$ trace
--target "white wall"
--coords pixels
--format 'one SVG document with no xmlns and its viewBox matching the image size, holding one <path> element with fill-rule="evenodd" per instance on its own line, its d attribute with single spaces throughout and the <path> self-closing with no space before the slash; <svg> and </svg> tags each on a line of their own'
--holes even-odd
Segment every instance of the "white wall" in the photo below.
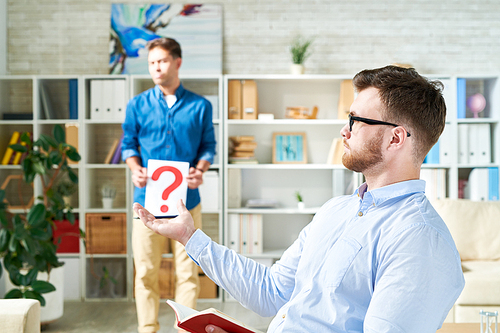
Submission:
<svg viewBox="0 0 500 333">
<path fill-rule="evenodd" d="M 392 62 L 411 63 L 422 73 L 483 73 L 500 72 L 500 1 L 444 0 L 440 1 L 428 0 L 407 1 L 393 0 L 367 0 L 349 1 L 327 0 L 216 0 L 224 7 L 224 73 L 230 74 L 249 73 L 288 73 L 290 62 L 288 46 L 294 35 L 299 32 L 306 36 L 315 36 L 313 55 L 306 62 L 306 73 L 330 73 L 353 74 L 361 69 L 381 66 Z M 107 73 L 110 4 L 116 0 L 7 0 L 9 19 L 9 51 L 8 69 L 13 74 Z M 139 0 L 127 0 L 126 3 L 144 3 L 149 1 Z"/>
</svg>

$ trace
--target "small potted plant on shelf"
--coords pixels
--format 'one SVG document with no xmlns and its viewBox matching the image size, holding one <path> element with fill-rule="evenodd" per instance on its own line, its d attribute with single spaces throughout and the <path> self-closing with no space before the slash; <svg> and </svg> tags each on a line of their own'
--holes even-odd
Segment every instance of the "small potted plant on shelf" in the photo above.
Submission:
<svg viewBox="0 0 500 333">
<path fill-rule="evenodd" d="M 107 209 L 111 209 L 113 206 L 113 202 L 116 195 L 116 188 L 113 186 L 109 184 L 105 184 L 101 189 L 102 198 L 103 208 Z"/>
<path fill-rule="evenodd" d="M 3 258 L 3 266 L 14 288 L 8 291 L 4 298 L 29 298 L 39 300 L 42 306 L 41 317 L 42 323 L 52 321 L 62 316 L 63 302 L 62 288 L 58 291 L 52 283 L 54 277 L 58 277 L 62 284 L 61 273 L 56 272 L 63 264 L 56 255 L 57 247 L 53 232 L 56 221 L 67 219 L 73 224 L 76 219 L 71 207 L 64 203 L 62 194 L 56 190 L 55 185 L 61 178 L 66 177 L 76 185 L 78 177 L 68 165 L 67 160 L 80 161 L 80 156 L 74 147 L 66 143 L 64 129 L 59 125 L 55 125 L 52 136 L 43 134 L 35 141 L 31 140 L 29 133 L 22 133 L 21 138 L 22 144 L 9 145 L 14 151 L 24 153 L 26 157 L 20 162 L 25 183 L 32 184 L 37 180 L 41 183 L 41 192 L 33 206 L 28 208 L 27 212 L 14 214 L 10 212 L 5 202 L 5 192 L 0 190 L 0 258 Z M 46 297 L 48 303 L 53 302 L 58 304 L 46 306 Z M 84 233 L 80 231 L 80 236 L 84 237 Z M 3 271 L 0 265 L 0 277 Z"/>
<path fill-rule="evenodd" d="M 299 35 L 294 38 L 290 47 L 290 51 L 292 55 L 292 60 L 293 64 L 291 66 L 291 74 L 304 74 L 304 67 L 303 63 L 311 54 L 311 52 L 308 52 L 313 40 L 311 39 L 305 39 Z"/>
<path fill-rule="evenodd" d="M 298 191 L 296 191 L 295 194 L 295 196 L 297 200 L 298 209 L 301 210 L 305 208 L 305 204 L 304 204 L 302 196 L 300 192 Z"/>
</svg>

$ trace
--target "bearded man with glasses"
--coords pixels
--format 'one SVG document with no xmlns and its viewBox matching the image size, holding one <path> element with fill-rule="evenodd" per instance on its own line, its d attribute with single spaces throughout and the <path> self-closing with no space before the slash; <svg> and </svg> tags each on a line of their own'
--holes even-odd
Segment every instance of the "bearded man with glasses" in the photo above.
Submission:
<svg viewBox="0 0 500 333">
<path fill-rule="evenodd" d="M 357 74 L 353 81 L 358 94 L 350 109 L 349 121 L 341 130 L 345 148 L 342 161 L 346 168 L 364 174 L 366 181 L 353 194 L 334 198 L 324 204 L 294 243 L 272 267 L 268 268 L 213 242 L 200 230 L 196 230 L 188 211 L 179 203 L 180 216 L 173 220 L 157 220 L 137 203 L 134 208 L 146 226 L 164 236 L 175 239 L 184 244 L 189 255 L 211 279 L 226 290 L 246 307 L 264 316 L 275 316 L 267 332 L 393 332 L 436 333 L 464 287 L 464 279 L 459 255 L 450 232 L 425 195 L 425 182 L 419 179 L 420 168 L 427 153 L 437 141 L 445 126 L 446 107 L 439 82 L 430 82 L 412 69 L 388 66 L 383 68 L 363 71 Z M 221 328 L 209 324 L 205 331 L 217 333 L 224 332 Z"/>
</svg>

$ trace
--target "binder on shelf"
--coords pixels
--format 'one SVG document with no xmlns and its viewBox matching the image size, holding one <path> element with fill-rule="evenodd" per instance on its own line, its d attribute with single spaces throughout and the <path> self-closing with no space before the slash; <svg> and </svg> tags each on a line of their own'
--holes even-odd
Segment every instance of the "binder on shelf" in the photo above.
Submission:
<svg viewBox="0 0 500 333">
<path fill-rule="evenodd" d="M 466 79 L 462 78 L 458 78 L 457 81 L 457 118 L 460 119 L 466 118 Z"/>
<path fill-rule="evenodd" d="M 228 214 L 228 248 L 238 253 L 240 252 L 240 215 L 238 214 Z"/>
<path fill-rule="evenodd" d="M 439 150 L 439 162 L 442 164 L 451 164 L 452 162 L 452 158 L 453 142 L 454 138 L 451 135 L 451 130 L 449 126 L 445 126 L 444 130 L 440 137 L 439 142 L 440 145 Z"/>
<path fill-rule="evenodd" d="M 262 254 L 263 250 L 263 218 L 261 214 L 249 214 L 247 215 L 249 227 L 249 235 L 250 237 L 248 241 L 249 247 L 249 254 Z"/>
<path fill-rule="evenodd" d="M 491 162 L 491 152 L 490 129 L 490 124 L 468 124 L 468 164 L 487 164 Z"/>
<path fill-rule="evenodd" d="M 121 122 L 125 121 L 126 105 L 128 100 L 128 96 L 126 86 L 126 80 L 113 80 L 113 89 L 114 87 L 113 95 L 114 101 L 111 114 L 110 119 L 118 120 Z"/>
<path fill-rule="evenodd" d="M 103 80 L 96 80 L 90 80 L 90 104 L 91 108 L 90 113 L 90 118 L 93 120 L 99 120 L 104 119 L 103 105 L 102 96 L 103 84 Z"/>
<path fill-rule="evenodd" d="M 68 81 L 69 93 L 69 119 L 78 119 L 78 80 L 76 79 L 71 79 Z"/>
<path fill-rule="evenodd" d="M 254 80 L 242 80 L 242 93 L 241 91 L 242 99 L 242 119 L 258 119 L 258 100 L 257 85 Z"/>
<path fill-rule="evenodd" d="M 477 127 L 476 132 L 477 134 L 476 145 L 478 164 L 487 164 L 491 163 L 491 134 L 490 124 L 473 124 Z"/>
<path fill-rule="evenodd" d="M 242 119 L 242 115 L 241 108 L 242 104 L 241 93 L 241 80 L 229 80 L 228 83 L 228 119 Z"/>
<path fill-rule="evenodd" d="M 498 167 L 490 167 L 489 169 L 488 167 L 489 179 L 489 183 L 488 189 L 489 187 L 489 201 L 498 201 L 499 199 L 499 171 Z"/>
<path fill-rule="evenodd" d="M 113 110 L 114 100 L 113 93 L 114 95 L 115 80 L 102 80 L 102 87 L 101 94 L 102 110 L 101 119 L 112 120 L 114 114 Z"/>
<path fill-rule="evenodd" d="M 467 124 L 460 124 L 457 126 L 458 138 L 458 163 L 460 164 L 464 164 L 464 165 L 469 163 L 469 125 Z"/>
<path fill-rule="evenodd" d="M 338 119 L 348 119 L 348 115 L 350 111 L 350 107 L 354 100 L 354 87 L 351 79 L 347 80 L 343 80 L 341 83 L 339 96 L 338 109 Z"/>
<path fill-rule="evenodd" d="M 9 141 L 9 143 L 2 159 L 2 165 L 8 165 L 14 153 L 13 149 L 9 147 L 10 145 L 15 144 L 18 142 L 20 136 L 20 132 L 16 131 L 14 131 Z"/>
</svg>

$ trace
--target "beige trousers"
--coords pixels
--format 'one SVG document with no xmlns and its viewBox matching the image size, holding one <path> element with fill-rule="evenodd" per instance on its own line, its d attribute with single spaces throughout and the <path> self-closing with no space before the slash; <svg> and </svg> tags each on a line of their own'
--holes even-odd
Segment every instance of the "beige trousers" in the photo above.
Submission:
<svg viewBox="0 0 500 333">
<path fill-rule="evenodd" d="M 133 219 L 132 246 L 136 273 L 135 280 L 135 291 L 136 305 L 138 320 L 138 333 L 155 332 L 159 330 L 158 314 L 160 301 L 159 286 L 159 272 L 160 268 L 162 251 L 165 247 L 165 242 L 170 241 L 174 257 L 176 277 L 175 292 L 175 301 L 188 307 L 195 308 L 200 289 L 197 266 L 187 254 L 182 244 L 157 234 L 145 227 L 140 219 Z M 202 220 L 201 203 L 189 211 L 193 217 L 196 228 L 201 228 Z"/>
</svg>

